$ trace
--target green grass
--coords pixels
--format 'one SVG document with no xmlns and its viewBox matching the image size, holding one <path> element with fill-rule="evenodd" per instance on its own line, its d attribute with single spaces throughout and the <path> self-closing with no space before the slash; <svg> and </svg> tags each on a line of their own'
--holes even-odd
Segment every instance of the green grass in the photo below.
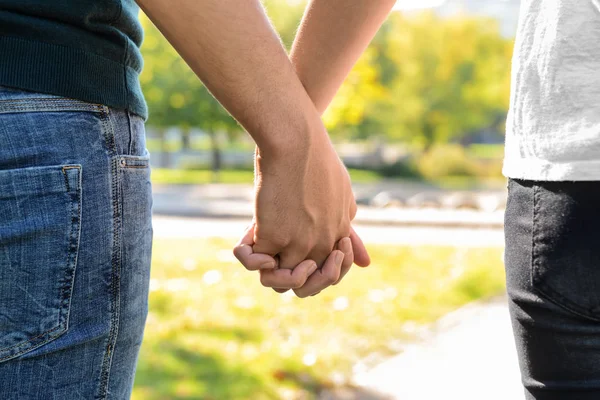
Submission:
<svg viewBox="0 0 600 400">
<path fill-rule="evenodd" d="M 455 176 L 453 177 L 447 177 L 430 180 L 428 182 L 440 188 L 451 190 L 470 190 L 481 189 L 498 190 L 506 188 L 507 182 L 506 178 L 502 177 L 492 178 L 493 177 L 488 178 L 468 177 Z"/>
<path fill-rule="evenodd" d="M 151 179 L 153 184 L 205 184 L 217 182 L 220 183 L 242 183 L 253 184 L 254 175 L 252 171 L 240 170 L 224 170 L 215 176 L 211 170 L 196 170 L 174 169 L 153 168 L 151 172 Z"/>
<path fill-rule="evenodd" d="M 484 159 L 491 159 L 502 160 L 504 156 L 504 144 L 474 144 L 467 147 L 467 152 L 469 156 Z"/>
<path fill-rule="evenodd" d="M 253 152 L 255 146 L 252 142 L 232 141 L 234 142 L 229 142 L 223 145 L 221 149 L 223 151 L 244 151 Z M 190 150 L 201 151 L 212 151 L 212 145 L 209 137 L 204 137 L 201 139 L 195 138 L 190 145 Z M 165 149 L 170 152 L 177 152 L 183 149 L 181 140 L 178 138 L 171 138 L 166 140 L 165 145 Z M 146 138 L 146 148 L 151 152 L 160 152 L 162 144 L 159 138 L 151 137 L 153 138 Z"/>
<path fill-rule="evenodd" d="M 229 400 L 299 398 L 313 399 L 320 389 L 347 380 L 355 363 L 370 354 L 389 355 L 393 353 L 393 340 L 410 340 L 415 326 L 429 323 L 468 302 L 500 293 L 503 289 L 504 275 L 501 259 L 501 249 L 472 249 L 445 247 L 429 247 L 369 246 L 374 264 L 367 269 L 354 268 L 342 283 L 312 298 L 301 300 L 288 295 L 280 295 L 261 286 L 256 273 L 246 272 L 231 255 L 232 239 L 156 239 L 154 244 L 149 314 L 133 394 L 133 400 L 198 399 Z"/>
<path fill-rule="evenodd" d="M 196 170 L 174 169 L 153 168 L 151 174 L 152 184 L 204 184 L 216 182 L 221 183 L 245 183 L 249 184 L 253 183 L 254 176 L 252 171 L 246 170 L 223 170 L 216 176 L 209 170 Z M 361 170 L 354 170 L 349 170 L 353 182 L 358 183 L 369 183 L 376 182 L 382 179 L 376 172 Z"/>
</svg>

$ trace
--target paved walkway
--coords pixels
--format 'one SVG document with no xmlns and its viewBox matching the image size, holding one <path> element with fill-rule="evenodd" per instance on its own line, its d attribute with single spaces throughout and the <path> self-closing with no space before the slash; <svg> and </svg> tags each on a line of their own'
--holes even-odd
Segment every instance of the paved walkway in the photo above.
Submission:
<svg viewBox="0 0 600 400">
<path fill-rule="evenodd" d="M 369 370 L 357 371 L 355 381 L 361 387 L 371 393 L 375 392 L 380 394 L 382 399 L 421 400 L 437 399 L 464 400 L 524 400 L 523 390 L 521 386 L 515 347 L 512 336 L 506 298 L 502 297 L 487 303 L 471 304 L 444 317 L 430 330 L 424 333 L 421 342 L 406 346 L 401 354 Z"/>
<path fill-rule="evenodd" d="M 498 229 L 480 228 L 482 229 L 418 227 L 361 225 L 360 223 L 353 226 L 366 244 L 415 245 L 436 245 L 482 247 L 500 247 L 504 246 L 503 230 Z M 243 233 L 251 218 L 240 219 L 196 218 L 170 217 L 158 215 L 153 215 L 154 234 L 156 238 L 182 237 L 186 238 L 221 237 L 236 239 Z"/>
<path fill-rule="evenodd" d="M 153 212 L 157 215 L 204 218 L 229 218 L 238 219 L 251 218 L 254 212 L 252 200 L 253 196 L 253 186 L 242 185 L 154 185 L 153 190 Z M 426 208 L 381 208 L 359 205 L 358 213 L 355 222 L 370 225 L 418 226 L 464 228 L 482 228 L 497 229 L 502 228 L 504 211 L 500 210 L 487 212 L 470 209 Z M 412 189 L 403 187 L 402 190 L 408 192 Z"/>
</svg>

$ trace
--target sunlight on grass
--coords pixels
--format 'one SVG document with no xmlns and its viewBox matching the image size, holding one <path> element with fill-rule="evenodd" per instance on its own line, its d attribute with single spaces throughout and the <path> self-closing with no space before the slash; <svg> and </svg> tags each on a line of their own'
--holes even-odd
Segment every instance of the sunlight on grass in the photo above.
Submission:
<svg viewBox="0 0 600 400">
<path fill-rule="evenodd" d="M 204 184 L 216 182 L 221 183 L 238 184 L 236 183 L 252 184 L 254 177 L 253 172 L 248 170 L 223 170 L 215 177 L 211 170 L 195 170 L 175 169 L 153 168 L 151 174 L 152 184 Z M 382 179 L 376 172 L 350 169 L 349 171 L 352 181 L 356 183 L 371 183 L 379 181 Z"/>
<path fill-rule="evenodd" d="M 223 170 L 215 176 L 211 170 L 196 170 L 174 169 L 152 168 L 151 175 L 152 184 L 206 184 L 215 182 L 222 183 L 239 183 L 252 184 L 254 179 L 254 175 L 252 171 L 240 170 Z"/>
<path fill-rule="evenodd" d="M 230 253 L 234 240 L 216 239 L 156 239 L 153 250 L 150 310 L 133 395 L 133 400 L 160 399 L 277 399 L 300 395 L 311 399 L 321 388 L 345 382 L 351 375 L 351 366 L 368 355 L 393 353 L 393 341 L 410 339 L 415 327 L 430 322 L 468 302 L 500 293 L 503 289 L 504 276 L 500 249 L 470 249 L 446 247 L 396 247 L 370 246 L 374 264 L 366 270 L 355 267 L 339 286 L 326 290 L 316 297 L 300 300 L 288 294 L 280 295 L 259 285 L 257 275 L 243 269 Z"/>
</svg>

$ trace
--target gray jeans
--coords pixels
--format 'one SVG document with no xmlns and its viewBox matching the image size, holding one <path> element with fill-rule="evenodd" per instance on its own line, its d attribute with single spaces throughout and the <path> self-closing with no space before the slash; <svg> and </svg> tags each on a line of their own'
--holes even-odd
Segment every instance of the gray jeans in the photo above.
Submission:
<svg viewBox="0 0 600 400">
<path fill-rule="evenodd" d="M 510 311 L 527 399 L 547 400 L 600 399 L 600 182 L 538 182 L 510 180 L 508 201 L 505 219 L 506 252 L 505 257 Z"/>
</svg>

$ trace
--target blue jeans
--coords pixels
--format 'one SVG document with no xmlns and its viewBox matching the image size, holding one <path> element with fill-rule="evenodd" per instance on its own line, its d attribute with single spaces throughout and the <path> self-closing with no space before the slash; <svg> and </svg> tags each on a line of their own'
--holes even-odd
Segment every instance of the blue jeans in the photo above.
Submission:
<svg viewBox="0 0 600 400">
<path fill-rule="evenodd" d="M 538 182 L 509 180 L 509 196 L 505 218 L 507 287 L 513 327 L 527 399 L 546 400 L 600 400 L 600 182 Z"/>
<path fill-rule="evenodd" d="M 129 399 L 146 318 L 152 241 L 151 209 L 152 205 L 149 162 L 143 120 L 133 114 L 75 100 L 0 87 L 0 399 L 7 400 Z"/>
</svg>

